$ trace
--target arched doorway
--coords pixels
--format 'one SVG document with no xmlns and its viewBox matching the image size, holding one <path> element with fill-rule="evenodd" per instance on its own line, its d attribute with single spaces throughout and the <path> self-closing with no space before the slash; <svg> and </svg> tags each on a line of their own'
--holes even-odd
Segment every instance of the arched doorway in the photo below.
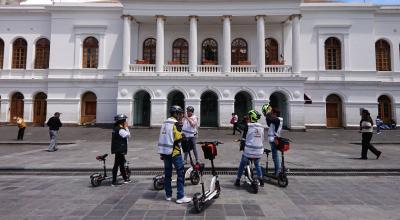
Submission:
<svg viewBox="0 0 400 220">
<path fill-rule="evenodd" d="M 134 110 L 133 125 L 136 126 L 142 126 L 149 127 L 150 125 L 150 119 L 151 107 L 150 96 L 148 92 L 144 91 L 140 91 L 135 94 L 134 99 Z"/>
<path fill-rule="evenodd" d="M 392 106 L 391 101 L 389 97 L 385 95 L 383 95 L 378 98 L 378 113 L 384 123 L 390 123 L 390 122 L 392 118 Z"/>
<path fill-rule="evenodd" d="M 342 122 L 342 101 L 340 97 L 334 94 L 330 94 L 326 99 L 326 121 L 327 127 L 335 128 L 342 127 L 343 127 Z"/>
<path fill-rule="evenodd" d="M 247 112 L 252 109 L 252 98 L 248 92 L 242 91 L 235 95 L 234 108 L 235 113 L 238 115 L 239 119 L 239 122 L 243 117 L 243 116 L 247 115 Z"/>
<path fill-rule="evenodd" d="M 34 103 L 33 122 L 34 124 L 44 126 L 46 120 L 47 106 L 47 95 L 41 91 L 34 96 Z"/>
<path fill-rule="evenodd" d="M 202 94 L 201 99 L 201 105 L 200 118 L 201 120 L 200 125 L 203 127 L 218 127 L 218 97 L 215 93 L 211 91 L 207 91 Z"/>
<path fill-rule="evenodd" d="M 288 123 L 290 119 L 289 120 L 288 107 L 288 101 L 286 97 L 283 93 L 279 92 L 275 92 L 271 94 L 270 99 L 269 97 L 271 107 L 276 108 L 280 111 L 280 117 L 284 118 L 283 119 L 283 126 L 284 128 L 288 128 L 289 127 Z"/>
<path fill-rule="evenodd" d="M 17 92 L 13 94 L 11 99 L 10 116 L 10 122 L 15 123 L 14 117 L 23 117 L 24 115 L 24 97 L 22 93 L 18 92 Z"/>
<path fill-rule="evenodd" d="M 183 108 L 184 110 L 185 106 L 185 98 L 182 92 L 181 92 L 177 90 L 170 92 L 167 98 L 168 99 L 167 104 L 167 114 L 169 117 L 169 110 L 170 106 L 175 105 L 177 105 Z"/>
<path fill-rule="evenodd" d="M 94 123 L 96 122 L 97 102 L 97 96 L 92 92 L 87 92 L 82 95 L 81 104 L 81 124 Z"/>
</svg>

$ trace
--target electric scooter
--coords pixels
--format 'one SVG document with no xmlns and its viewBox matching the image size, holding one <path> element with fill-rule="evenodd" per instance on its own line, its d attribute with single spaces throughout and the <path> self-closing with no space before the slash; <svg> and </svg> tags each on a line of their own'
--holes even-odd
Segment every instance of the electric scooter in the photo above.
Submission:
<svg viewBox="0 0 400 220">
<path fill-rule="evenodd" d="M 247 165 L 245 167 L 244 173 L 244 177 L 245 181 L 244 182 L 251 187 L 254 193 L 257 194 L 259 189 L 259 185 L 260 185 L 259 181 L 256 175 L 254 175 L 253 160 L 255 159 L 249 158 L 248 161 Z"/>
<path fill-rule="evenodd" d="M 206 205 L 210 203 L 213 199 L 217 199 L 219 197 L 221 190 L 220 185 L 217 174 L 215 170 L 214 163 L 213 161 L 217 155 L 217 146 L 224 143 L 217 141 L 212 142 L 199 142 L 196 144 L 200 144 L 202 149 L 204 153 L 204 158 L 211 160 L 211 168 L 213 177 L 212 177 L 209 190 L 206 193 L 204 185 L 203 176 L 205 167 L 204 163 L 196 165 L 196 170 L 200 171 L 200 181 L 202 188 L 202 193 L 195 193 L 193 197 L 193 202 L 196 212 L 201 212 Z"/>
<path fill-rule="evenodd" d="M 275 144 L 277 148 L 281 153 L 281 168 L 278 175 L 277 176 L 268 172 L 268 163 L 269 155 L 271 152 L 271 150 L 264 148 L 264 152 L 267 156 L 265 171 L 263 179 L 265 183 L 266 181 L 270 182 L 271 179 L 276 180 L 277 180 L 278 185 L 281 187 L 287 187 L 289 182 L 288 178 L 287 177 L 287 170 L 285 166 L 284 153 L 285 152 L 289 150 L 291 141 L 288 139 L 280 137 L 276 137 L 275 140 Z"/>
<path fill-rule="evenodd" d="M 96 187 L 101 185 L 101 184 L 104 180 L 111 181 L 112 181 L 112 176 L 107 176 L 106 167 L 106 163 L 105 165 L 106 158 L 108 155 L 109 154 L 106 154 L 102 155 L 96 156 L 96 159 L 99 161 L 103 161 L 103 171 L 104 173 L 102 174 L 98 172 L 94 173 L 90 176 L 91 183 L 93 187 Z M 124 167 L 127 178 L 129 179 L 131 175 L 131 171 L 129 167 L 129 162 L 127 161 L 125 161 Z"/>
<path fill-rule="evenodd" d="M 194 169 L 195 165 L 193 162 L 190 150 L 188 151 L 189 155 L 190 161 L 191 166 L 185 170 L 185 180 L 191 180 L 189 181 L 193 184 L 191 185 L 197 185 L 200 181 L 200 176 L 198 171 Z M 163 190 L 164 188 L 164 184 L 165 178 L 164 174 L 161 174 L 154 177 L 153 178 L 153 186 L 155 190 Z M 172 178 L 172 181 L 176 181 L 176 178 Z"/>
</svg>

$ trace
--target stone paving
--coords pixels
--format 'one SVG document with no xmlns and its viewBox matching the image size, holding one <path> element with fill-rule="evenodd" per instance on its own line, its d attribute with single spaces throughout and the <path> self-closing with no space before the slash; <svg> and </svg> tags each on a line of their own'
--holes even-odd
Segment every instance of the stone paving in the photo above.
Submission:
<svg viewBox="0 0 400 220">
<path fill-rule="evenodd" d="M 71 142 L 75 144 L 59 145 L 59 151 L 51 153 L 46 152 L 48 140 L 48 129 L 41 127 L 28 127 L 23 142 L 16 142 L 17 127 L 13 126 L 0 126 L 0 168 L 37 168 L 92 169 L 101 168 L 101 164 L 94 159 L 96 155 L 110 152 L 110 142 L 111 130 L 102 128 L 68 127 L 60 128 L 59 142 L 64 143 Z M 361 135 L 355 130 L 331 129 L 310 129 L 306 132 L 294 132 L 284 131 L 282 136 L 289 137 L 293 142 L 290 150 L 286 155 L 287 167 L 292 168 L 305 168 L 309 169 L 316 168 L 355 168 L 359 169 L 370 168 L 400 168 L 400 129 L 396 130 L 384 131 L 380 135 L 375 134 L 372 140 L 377 148 L 384 153 L 378 161 L 369 153 L 370 160 L 361 160 L 353 159 L 360 157 L 361 147 Z M 163 167 L 159 158 L 156 146 L 158 139 L 159 128 L 152 129 L 132 129 L 133 138 L 129 142 L 129 148 L 127 158 L 131 163 L 131 167 Z M 219 140 L 225 143 L 219 147 L 219 153 L 216 163 L 216 167 L 238 167 L 241 153 L 238 149 L 238 141 L 239 135 L 233 136 L 231 130 L 221 129 L 201 129 L 198 140 Z M 107 166 L 111 167 L 113 163 L 113 156 L 107 160 Z M 198 146 L 200 158 L 204 158 Z M 265 147 L 269 148 L 269 144 L 265 142 Z"/>
<path fill-rule="evenodd" d="M 0 176 L 0 219 L 4 220 L 25 219 L 61 219 L 65 220 L 92 219 L 105 219 L 109 220 L 120 219 L 175 219 L 231 219 L 235 220 L 244 219 L 369 219 L 373 220 L 400 219 L 400 177 L 290 177 L 290 183 L 287 189 L 268 184 L 256 194 L 252 194 L 244 187 L 237 188 L 233 186 L 233 177 L 225 176 L 221 178 L 222 189 L 221 196 L 203 212 L 199 214 L 195 213 L 191 204 L 175 204 L 175 197 L 171 203 L 164 200 L 164 191 L 156 191 L 152 189 L 152 181 L 150 177 L 133 177 L 137 182 L 115 187 L 111 187 L 108 182 L 97 188 L 90 187 L 88 176 L 65 177 L 61 176 Z M 188 197 L 200 191 L 201 187 L 187 184 L 185 188 Z"/>
</svg>

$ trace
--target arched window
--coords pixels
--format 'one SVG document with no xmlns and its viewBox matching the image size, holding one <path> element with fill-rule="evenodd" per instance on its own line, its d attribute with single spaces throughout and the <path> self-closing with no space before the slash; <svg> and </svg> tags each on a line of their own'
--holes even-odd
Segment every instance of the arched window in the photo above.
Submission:
<svg viewBox="0 0 400 220">
<path fill-rule="evenodd" d="M 275 39 L 271 38 L 267 38 L 266 40 L 265 38 L 265 63 L 268 65 L 277 65 L 279 62 L 279 50 L 278 43 Z"/>
<path fill-rule="evenodd" d="M 244 61 L 248 61 L 248 48 L 247 43 L 244 39 L 240 38 L 239 38 L 232 40 L 231 51 L 231 64 L 234 65 L 238 65 L 242 62 Z"/>
<path fill-rule="evenodd" d="M 376 59 L 376 67 L 377 71 L 391 71 L 391 63 L 390 46 L 388 42 L 384 40 L 378 40 L 375 45 Z"/>
<path fill-rule="evenodd" d="M 147 38 L 143 43 L 143 60 L 145 60 L 147 64 L 155 64 L 156 58 L 156 39 L 152 38 Z"/>
<path fill-rule="evenodd" d="M 342 69 L 341 64 L 341 44 L 340 40 L 334 37 L 329 37 L 325 42 L 325 68 L 328 70 L 338 70 Z"/>
<path fill-rule="evenodd" d="M 27 50 L 27 44 L 26 40 L 22 38 L 19 38 L 14 41 L 13 46 L 12 66 L 13 69 L 24 69 L 26 68 Z"/>
<path fill-rule="evenodd" d="M 188 43 L 185 39 L 179 38 L 180 39 L 176 39 L 173 43 L 173 61 L 180 64 L 188 64 Z"/>
<path fill-rule="evenodd" d="M 0 69 L 3 69 L 3 65 L 4 53 L 4 42 L 0 37 Z"/>
<path fill-rule="evenodd" d="M 211 38 L 207 38 L 209 39 L 205 39 L 202 43 L 202 64 L 211 64 L 215 65 L 218 64 L 218 46 L 217 41 Z"/>
<path fill-rule="evenodd" d="M 35 69 L 48 69 L 49 65 L 50 44 L 50 42 L 48 39 L 44 38 L 40 39 L 39 39 L 36 44 L 35 63 Z"/>
<path fill-rule="evenodd" d="M 99 46 L 98 41 L 96 38 L 92 37 L 88 37 L 84 40 L 83 45 L 83 68 L 97 68 L 98 66 L 98 56 Z"/>
</svg>

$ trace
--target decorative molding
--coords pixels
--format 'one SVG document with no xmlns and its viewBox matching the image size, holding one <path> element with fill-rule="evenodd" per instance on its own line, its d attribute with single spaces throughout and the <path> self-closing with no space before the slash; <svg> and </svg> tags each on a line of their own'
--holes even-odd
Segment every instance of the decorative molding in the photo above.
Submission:
<svg viewBox="0 0 400 220">
<path fill-rule="evenodd" d="M 91 35 L 95 34 L 100 35 L 104 35 L 106 30 L 107 30 L 107 26 L 105 25 L 74 25 L 74 31 L 76 35 Z"/>
</svg>

